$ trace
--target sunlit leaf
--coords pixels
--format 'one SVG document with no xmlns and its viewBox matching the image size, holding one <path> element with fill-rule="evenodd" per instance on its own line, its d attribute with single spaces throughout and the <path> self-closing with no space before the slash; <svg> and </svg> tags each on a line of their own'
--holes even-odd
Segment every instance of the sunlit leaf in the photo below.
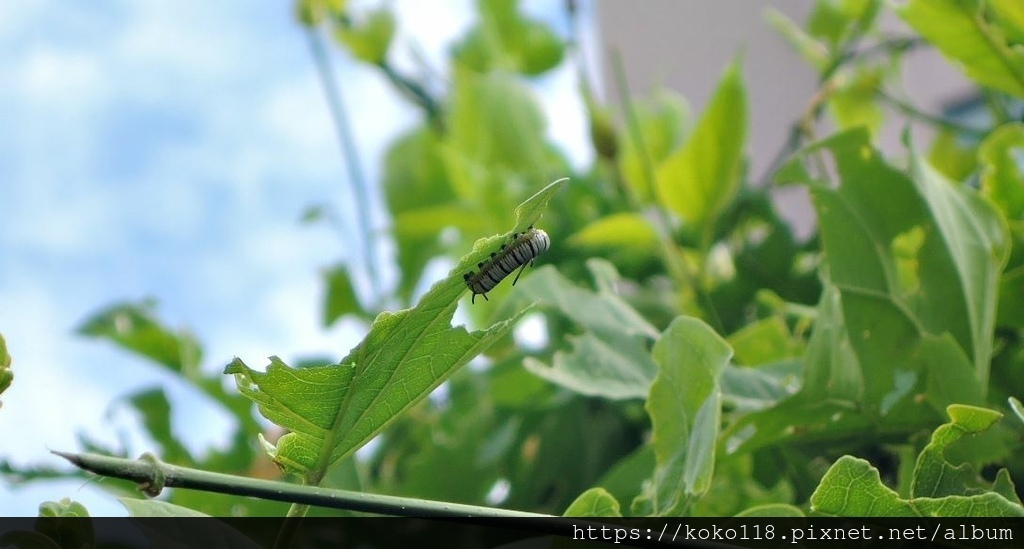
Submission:
<svg viewBox="0 0 1024 549">
<path fill-rule="evenodd" d="M 699 227 L 709 226 L 736 194 L 739 188 L 741 163 L 747 135 L 747 97 L 741 74 L 741 65 L 737 60 L 726 71 L 693 133 L 682 147 L 666 159 L 657 169 L 658 196 L 666 208 L 678 215 L 688 224 Z"/>
<path fill-rule="evenodd" d="M 395 30 L 395 19 L 390 9 L 378 9 L 368 13 L 365 17 L 349 26 L 337 26 L 336 35 L 339 41 L 347 47 L 354 57 L 367 63 L 378 64 L 386 59 Z"/>
<path fill-rule="evenodd" d="M 954 61 L 973 79 L 979 83 L 1019 97 L 1024 97 L 1024 50 L 1009 45 L 999 27 L 984 19 L 980 0 L 910 0 L 896 9 L 906 22 L 934 45 L 947 57 Z"/>
<path fill-rule="evenodd" d="M 564 512 L 562 516 L 571 517 L 622 517 L 619 503 L 612 495 L 602 488 L 592 488 L 579 496 Z"/>
<path fill-rule="evenodd" d="M 624 138 L 618 164 L 624 181 L 633 188 L 639 199 L 645 203 L 653 202 L 655 196 L 645 163 L 650 162 L 652 167 L 658 165 L 683 143 L 688 131 L 691 118 L 689 106 L 685 98 L 675 92 L 662 88 L 657 88 L 649 98 L 634 101 L 630 107 L 631 113 L 636 119 L 642 143 L 637 143 L 637 137 L 632 131 L 623 133 Z"/>
<path fill-rule="evenodd" d="M 657 516 L 685 514 L 693 499 L 709 489 L 714 468 L 716 444 L 719 430 L 722 397 L 718 379 L 733 354 L 727 343 L 702 321 L 688 317 L 678 317 L 663 333 L 653 348 L 652 355 L 659 368 L 659 373 L 652 385 L 646 408 L 652 420 L 652 440 L 657 462 L 655 473 L 642 495 L 634 502 L 633 507 Z"/>
<path fill-rule="evenodd" d="M 273 357 L 265 373 L 253 370 L 236 358 L 224 371 L 233 374 L 241 392 L 257 403 L 263 416 L 290 431 L 274 444 L 264 441 L 264 447 L 273 460 L 287 470 L 301 475 L 312 484 L 318 484 L 331 464 L 355 451 L 397 418 L 400 414 L 425 397 L 459 368 L 507 333 L 526 309 L 484 330 L 469 332 L 462 326 L 454 327 L 450 323 L 460 298 L 467 290 L 463 274 L 490 255 L 499 243 L 510 237 L 510 233 L 481 239 L 448 276 L 434 285 L 414 308 L 380 314 L 361 343 L 336 365 L 296 369 Z M 517 227 L 526 226 L 537 216 L 561 183 L 555 182 L 517 208 Z"/>
</svg>

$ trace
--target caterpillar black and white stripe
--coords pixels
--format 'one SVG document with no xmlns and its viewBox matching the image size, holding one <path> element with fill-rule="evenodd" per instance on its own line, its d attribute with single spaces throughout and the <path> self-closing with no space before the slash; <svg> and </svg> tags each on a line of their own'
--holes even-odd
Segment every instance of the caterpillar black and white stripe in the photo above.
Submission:
<svg viewBox="0 0 1024 549">
<path fill-rule="evenodd" d="M 487 301 L 487 294 L 515 269 L 521 269 L 513 282 L 514 286 L 526 265 L 531 265 L 536 257 L 547 251 L 550 246 L 550 239 L 547 233 L 542 230 L 531 227 L 520 233 L 514 234 L 512 242 L 502 246 L 499 251 L 492 253 L 489 260 L 477 264 L 478 271 L 464 274 L 464 280 L 473 294 L 471 301 L 474 304 L 476 295 L 483 295 Z"/>
</svg>

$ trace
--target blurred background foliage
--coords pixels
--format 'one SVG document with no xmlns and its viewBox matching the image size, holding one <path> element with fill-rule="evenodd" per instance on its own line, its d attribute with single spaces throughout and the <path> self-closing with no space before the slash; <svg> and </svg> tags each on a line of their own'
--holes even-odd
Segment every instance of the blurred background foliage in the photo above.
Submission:
<svg viewBox="0 0 1024 549">
<path fill-rule="evenodd" d="M 750 174 L 745 158 L 748 110 L 742 55 L 726 67 L 704 112 L 692 113 L 686 99 L 664 88 L 634 99 L 620 74 L 617 80 L 619 104 L 604 104 L 579 59 L 578 35 L 563 36 L 521 12 L 515 0 L 480 0 L 476 22 L 451 49 L 449 63 L 435 79 L 404 73 L 389 61 L 397 21 L 386 7 L 358 12 L 342 0 L 297 0 L 295 15 L 321 56 L 349 55 L 379 70 L 421 114 L 420 123 L 390 145 L 379 182 L 352 172 L 357 200 L 382 192 L 391 223 L 388 235 L 374 234 L 365 218 L 359 237 L 371 251 L 390 242 L 396 249 L 396 265 L 378 266 L 372 254 L 325 271 L 322 319 L 327 326 L 346 316 L 369 324 L 380 311 L 413 306 L 432 262 L 453 265 L 482 237 L 504 232 L 515 224 L 514 208 L 551 180 L 570 177 L 537 224 L 551 235 L 553 247 L 514 289 L 506 283 L 465 311 L 472 324 L 485 325 L 538 303 L 516 330 L 394 423 L 364 450 L 333 465 L 322 486 L 560 514 L 589 489 L 599 485 L 624 514 L 735 515 L 760 505 L 785 503 L 806 510 L 814 494 L 827 509 L 829 466 L 846 453 L 867 460 L 902 498 L 913 498 L 914 465 L 951 405 L 970 405 L 1008 412 L 1007 399 L 1024 393 L 1024 123 L 1024 8 L 1012 1 L 910 1 L 897 9 L 877 0 L 817 0 L 808 21 L 797 23 L 772 10 L 765 17 L 819 75 L 820 87 L 765 174 Z M 227 450 L 192 456 L 169 425 L 172 403 L 160 388 L 125 396 L 163 461 L 260 478 L 283 478 L 256 443 L 258 433 L 273 441 L 282 433 L 256 419 L 250 402 L 225 385 L 224 376 L 202 368 L 202 343 L 194 335 L 163 325 L 151 303 L 125 303 L 106 308 L 82 323 L 80 334 L 112 342 L 182 377 L 238 421 Z M 936 48 L 975 80 L 988 122 L 979 126 L 921 111 L 898 94 L 903 55 L 916 48 Z M 579 69 L 579 91 L 589 117 L 593 162 L 575 170 L 548 136 L 541 100 L 527 82 L 568 62 Z M 971 446 L 948 459 L 976 470 L 971 490 L 1003 478 L 995 489 L 1013 504 L 1013 484 L 1024 480 L 1021 422 L 1002 421 L 973 435 Z M 674 397 L 667 365 L 681 314 L 700 319 L 718 335 L 684 332 L 691 348 L 711 348 L 716 336 L 731 354 L 719 368 L 680 374 L 681 392 L 707 374 L 707 392 Z M 177 490 L 166 496 L 172 502 L 213 515 L 281 515 L 284 504 Z M 804 185 L 818 215 L 814 234 L 801 240 L 773 204 L 772 193 L 783 185 Z M 873 141 L 883 122 L 934 127 L 931 143 L 912 142 L 888 160 Z M 893 8 L 914 32 L 896 36 L 878 29 L 880 14 Z M 4 465 L 7 478 L 42 481 L 65 473 Z M 701 424 L 685 408 L 713 397 L 718 407 L 712 422 Z M 662 491 L 669 477 L 688 481 L 668 504 Z M 83 435 L 82 449 L 123 456 L 124 449 L 101 447 Z M 341 103 L 334 112 L 342 140 L 359 138 L 347 134 Z M 331 215 L 327 206 L 309 210 L 305 221 L 319 222 Z M 685 423 L 680 439 L 668 441 L 664 424 Z M 669 455 L 689 452 L 692 461 L 680 473 Z M 711 455 L 713 467 L 693 470 L 692 455 Z M 135 493 L 129 485 L 109 480 L 104 486 L 121 494 Z M 398 271 L 394 287 L 381 286 L 383 269 Z M 329 94 L 330 69 L 320 61 Z"/>
</svg>

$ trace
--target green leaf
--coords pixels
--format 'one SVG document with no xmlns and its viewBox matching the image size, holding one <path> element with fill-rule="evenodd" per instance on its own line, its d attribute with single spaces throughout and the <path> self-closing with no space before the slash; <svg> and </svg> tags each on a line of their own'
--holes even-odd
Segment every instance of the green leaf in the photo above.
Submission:
<svg viewBox="0 0 1024 549">
<path fill-rule="evenodd" d="M 829 54 L 828 47 L 807 33 L 795 22 L 779 10 L 773 7 L 769 7 L 764 11 L 764 16 L 767 21 L 805 61 L 820 71 L 825 69 L 829 61 Z"/>
<path fill-rule="evenodd" d="M 271 458 L 287 470 L 301 475 L 311 484 L 318 484 L 330 465 L 361 447 L 405 411 L 426 396 L 459 368 L 507 333 L 525 310 L 484 330 L 469 332 L 462 326 L 452 328 L 451 321 L 460 297 L 468 290 L 462 275 L 491 254 L 503 240 L 532 223 L 562 182 L 558 181 L 548 186 L 517 208 L 517 228 L 507 234 L 479 240 L 471 253 L 464 257 L 448 277 L 434 285 L 414 308 L 380 314 L 374 321 L 367 336 L 337 365 L 297 369 L 291 368 L 277 358 L 273 358 L 265 373 L 253 370 L 237 359 L 227 366 L 225 373 L 234 374 L 240 391 L 255 402 L 265 417 L 290 431 L 274 444 L 262 441 Z"/>
<path fill-rule="evenodd" d="M 188 450 L 173 432 L 171 424 L 171 404 L 162 388 L 155 388 L 137 393 L 129 398 L 128 401 L 142 417 L 143 422 L 148 433 L 161 448 L 161 458 L 170 463 L 189 465 L 194 465 L 195 461 Z"/>
<path fill-rule="evenodd" d="M 626 302 L 605 286 L 596 292 L 592 292 L 573 283 L 552 267 L 546 266 L 537 269 L 533 274 L 519 282 L 517 288 L 499 311 L 497 317 L 504 317 L 536 301 L 559 312 L 583 328 L 602 336 L 609 334 L 632 335 L 640 336 L 653 340 L 659 336 L 657 329 Z M 593 259 L 587 262 L 592 273 L 612 267 L 608 262 Z"/>
<path fill-rule="evenodd" d="M 1008 219 L 1020 223 L 1024 223 L 1024 123 L 1014 122 L 999 127 L 984 140 L 977 153 L 982 166 L 981 185 L 982 194 L 992 200 Z"/>
<path fill-rule="evenodd" d="M 8 352 L 6 344 L 2 334 L 0 334 L 0 394 L 7 390 L 12 384 L 14 376 L 10 367 L 12 360 Z M 0 402 L 0 407 L 2 407 L 2 402 Z"/>
<path fill-rule="evenodd" d="M 238 429 L 232 438 L 232 445 L 228 452 L 221 454 L 215 453 L 208 457 L 218 462 L 207 461 L 204 465 L 209 466 L 229 467 L 238 472 L 248 467 L 254 454 L 249 437 L 261 431 L 261 427 L 252 415 L 250 402 L 239 394 L 225 390 L 220 374 L 204 372 L 200 365 L 201 347 L 193 336 L 185 331 L 175 331 L 163 325 L 153 314 L 155 303 L 148 301 L 137 304 L 127 303 L 114 305 L 103 310 L 84 322 L 78 330 L 81 334 L 111 341 L 120 347 L 157 363 L 164 367 L 201 391 L 223 407 L 238 423 Z M 151 433 L 158 438 L 163 437 L 161 433 Z"/>
<path fill-rule="evenodd" d="M 370 12 L 365 19 L 349 26 L 340 26 L 336 28 L 336 36 L 341 43 L 346 46 L 355 58 L 370 64 L 379 64 L 386 60 L 395 30 L 396 22 L 390 9 L 382 8 Z"/>
<path fill-rule="evenodd" d="M 787 517 L 791 517 L 795 518 L 804 517 L 805 515 L 801 509 L 792 505 L 779 503 L 781 504 L 765 504 L 749 508 L 735 515 L 737 517 L 772 517 L 776 518 Z"/>
<path fill-rule="evenodd" d="M 195 547 L 208 546 L 211 540 L 217 540 L 217 546 L 229 549 L 255 549 L 261 546 L 248 537 L 222 521 L 212 519 L 208 516 L 188 508 L 157 500 L 145 500 L 122 498 L 121 502 L 128 510 L 130 518 L 160 518 L 168 520 L 139 520 L 133 522 L 143 533 L 154 547 Z M 181 521 L 171 520 L 177 518 L 206 518 L 210 520 L 192 520 L 187 522 L 188 527 L 183 529 Z"/>
<path fill-rule="evenodd" d="M 535 97 L 514 74 L 505 72 L 477 73 L 463 71 L 457 72 L 447 123 L 449 132 L 445 141 L 448 146 L 446 153 L 447 169 L 452 178 L 452 183 L 460 196 L 477 200 L 489 194 L 503 191 L 491 185 L 482 185 L 480 180 L 473 171 L 482 170 L 497 172 L 525 173 L 535 181 L 549 177 L 547 170 L 545 136 L 547 121 Z M 461 161 L 465 166 L 453 162 L 453 158 Z"/>
<path fill-rule="evenodd" d="M 752 367 L 727 366 L 722 374 L 721 383 L 723 401 L 738 410 L 751 411 L 765 409 L 792 395 L 799 386 L 802 367 L 799 361 L 793 360 Z"/>
<path fill-rule="evenodd" d="M 832 465 L 811 497 L 811 512 L 837 516 L 868 517 L 909 517 L 920 515 L 909 502 L 900 498 L 897 493 L 882 484 L 878 471 L 868 461 L 844 455 Z"/>
<path fill-rule="evenodd" d="M 657 335 L 657 331 L 639 314 L 606 287 L 599 286 L 598 292 L 591 292 L 574 284 L 550 266 L 541 268 L 520 283 L 513 297 L 505 302 L 498 316 L 508 315 L 512 311 L 534 301 L 553 308 L 585 329 L 584 334 L 566 337 L 572 348 L 571 352 L 556 351 L 550 368 L 537 359 L 528 358 L 523 364 L 529 371 L 543 378 L 581 394 L 616 399 L 645 398 L 657 370 L 646 347 Z M 601 272 L 605 268 L 615 269 L 608 264 L 594 260 L 589 266 Z"/>
<path fill-rule="evenodd" d="M 813 10 L 809 16 L 807 24 L 808 30 L 812 36 L 826 41 L 834 49 L 861 29 L 868 29 L 877 15 L 882 4 L 881 0 L 816 0 Z"/>
<path fill-rule="evenodd" d="M 1018 505 L 1023 505 L 1017 493 L 1015 485 L 1007 469 L 1003 468 L 998 471 L 992 486 L 992 490 L 1000 495 L 1009 501 Z"/>
<path fill-rule="evenodd" d="M 154 316 L 155 302 L 145 301 L 137 304 L 127 303 L 113 305 L 97 313 L 85 321 L 77 330 L 79 334 L 95 338 L 106 339 L 124 349 L 151 360 L 175 372 L 189 375 L 198 371 L 201 352 L 200 344 L 187 332 L 176 332 L 162 325 Z"/>
<path fill-rule="evenodd" d="M 1019 44 L 1024 44 L 1024 5 L 1016 0 L 987 0 L 986 6 L 991 9 L 997 22 L 1001 23 L 1001 28 L 1010 40 Z"/>
<path fill-rule="evenodd" d="M 566 517 L 622 517 L 621 513 L 619 503 L 612 495 L 603 488 L 597 487 L 588 490 L 582 494 L 567 508 L 563 514 Z"/>
<path fill-rule="evenodd" d="M 585 226 L 578 232 L 570 237 L 569 242 L 574 245 L 592 248 L 618 248 L 636 253 L 653 255 L 657 249 L 658 241 L 657 235 L 649 221 L 639 214 L 630 212 L 624 212 L 605 216 Z"/>
<path fill-rule="evenodd" d="M 828 330 L 838 336 L 829 344 L 816 337 L 825 349 L 807 353 L 825 363 L 828 353 L 839 352 L 847 366 L 825 368 L 853 382 L 837 394 L 852 401 L 860 400 L 860 383 L 866 392 L 864 406 L 886 408 L 882 401 L 899 397 L 899 375 L 914 377 L 930 371 L 930 383 L 942 385 L 943 378 L 957 382 L 944 386 L 953 392 L 929 395 L 938 409 L 955 402 L 980 403 L 987 380 L 995 315 L 995 284 L 1007 256 L 1008 234 L 997 213 L 971 190 L 948 182 L 913 152 L 909 178 L 885 164 L 862 129 L 837 135 L 817 146 L 831 151 L 842 183 L 838 189 L 811 182 L 811 191 L 820 222 L 827 274 L 840 294 L 824 301 L 833 313 L 841 311 L 842 321 L 828 324 Z M 808 385 L 821 389 L 837 385 L 809 373 Z M 850 357 L 842 342 L 848 338 L 855 355 Z M 944 335 L 949 334 L 957 344 L 951 348 Z"/>
<path fill-rule="evenodd" d="M 119 498 L 119 500 L 125 507 L 128 511 L 130 517 L 165 518 L 175 517 L 180 518 L 194 518 L 205 517 L 209 518 L 208 515 L 203 514 L 188 508 L 157 500 L 129 498 Z"/>
<path fill-rule="evenodd" d="M 841 80 L 839 85 L 830 96 L 829 106 L 839 128 L 844 129 L 860 126 L 866 127 L 872 135 L 877 134 L 884 121 L 884 114 L 876 96 L 883 79 L 882 70 L 876 67 L 859 67 L 852 76 Z"/>
<path fill-rule="evenodd" d="M 646 352 L 644 339 L 634 336 L 625 336 L 602 338 L 590 331 L 580 336 L 569 337 L 572 352 L 557 352 L 550 367 L 537 360 L 528 357 L 524 362 L 526 369 L 536 375 L 580 394 L 615 399 L 641 399 L 646 397 L 657 368 Z"/>
<path fill-rule="evenodd" d="M 948 409 L 952 422 L 941 426 L 934 431 L 930 442 L 919 455 L 915 469 L 911 490 L 911 495 L 915 497 L 928 497 L 932 498 L 967 494 L 969 489 L 978 487 L 979 481 L 977 474 L 968 463 L 953 465 L 946 460 L 946 450 L 963 437 L 980 433 L 986 431 L 997 421 L 1002 418 L 1002 414 L 995 411 L 971 406 L 951 405 Z"/>
<path fill-rule="evenodd" d="M 298 0 L 295 4 L 294 12 L 297 20 L 303 25 L 310 28 L 319 26 L 328 15 L 339 15 L 345 12 L 347 0 Z"/>
<path fill-rule="evenodd" d="M 0 546 L 7 547 L 15 547 L 19 549 L 61 549 L 64 547 L 48 536 L 38 532 L 31 532 L 20 530 L 11 530 L 0 535 Z"/>
<path fill-rule="evenodd" d="M 649 480 L 650 472 L 656 467 L 656 461 L 653 449 L 649 444 L 640 446 L 614 464 L 605 473 L 595 484 L 601 487 L 616 498 L 620 503 L 632 501 L 640 492 L 645 481 Z"/>
<path fill-rule="evenodd" d="M 1024 423 L 1024 404 L 1021 403 L 1021 401 L 1014 397 L 1009 397 L 1008 402 L 1012 410 L 1019 419 Z"/>
<path fill-rule="evenodd" d="M 558 65 L 564 56 L 565 44 L 545 23 L 525 18 L 519 13 L 517 0 L 489 0 L 476 3 L 482 21 L 471 29 L 455 47 L 453 53 L 455 60 L 465 67 L 481 73 L 496 69 L 517 71 L 527 75 L 539 75 Z"/>
<path fill-rule="evenodd" d="M 655 195 L 645 167 L 645 162 L 651 162 L 654 167 L 662 162 L 684 142 L 690 121 L 690 108 L 685 98 L 673 91 L 659 87 L 646 99 L 633 101 L 630 110 L 639 127 L 641 143 L 637 142 L 634 132 L 625 132 L 622 150 L 618 157 L 618 166 L 626 183 L 630 185 L 643 203 L 649 203 L 654 199 Z"/>
<path fill-rule="evenodd" d="M 41 504 L 39 508 L 39 517 L 73 517 L 75 518 L 88 517 L 89 514 L 85 506 L 68 498 L 64 498 L 58 502 L 48 501 Z M 93 538 L 91 527 L 87 521 L 81 521 L 83 526 L 88 527 L 88 532 L 82 532 L 81 539 L 91 541 Z M 80 521 L 72 521 L 68 524 L 75 524 Z"/>
<path fill-rule="evenodd" d="M 796 356 L 801 347 L 793 337 L 784 319 L 780 316 L 773 316 L 756 321 L 747 325 L 728 337 L 727 341 L 734 351 L 738 362 L 748 365 L 757 365 L 781 361 Z"/>
<path fill-rule="evenodd" d="M 907 23 L 934 45 L 947 57 L 955 62 L 973 79 L 983 85 L 1020 97 L 1024 97 L 1024 49 L 1010 46 L 1000 29 L 984 19 L 981 2 L 977 0 L 911 0 L 896 9 Z"/>
<path fill-rule="evenodd" d="M 555 34 L 549 26 L 542 22 L 525 19 L 517 42 L 519 60 L 518 67 L 521 73 L 531 76 L 537 76 L 554 68 L 562 62 L 566 46 L 564 42 Z"/>
<path fill-rule="evenodd" d="M 551 199 L 570 178 L 564 177 L 552 182 L 526 200 L 515 209 L 516 224 L 513 233 L 519 233 L 533 226 L 539 220 Z"/>
<path fill-rule="evenodd" d="M 657 465 L 654 476 L 633 506 L 656 516 L 684 515 L 694 499 L 709 489 L 714 466 L 716 443 L 720 423 L 721 403 L 720 376 L 733 354 L 728 344 L 708 326 L 698 319 L 680 316 L 670 324 L 651 351 L 660 371 L 652 385 L 646 408 L 652 420 L 652 445 L 655 451 Z"/>
<path fill-rule="evenodd" d="M 735 196 L 739 188 L 741 163 L 747 130 L 747 98 L 741 75 L 741 62 L 735 61 L 726 71 L 695 130 L 683 147 L 666 159 L 657 169 L 658 196 L 664 206 L 694 227 L 706 227 L 708 231 L 716 218 Z"/>
<path fill-rule="evenodd" d="M 326 294 L 324 301 L 322 322 L 324 327 L 329 327 L 339 318 L 347 314 L 364 312 L 355 293 L 347 267 L 339 264 L 329 269 L 323 273 L 326 287 Z"/>
<path fill-rule="evenodd" d="M 439 231 L 454 220 L 449 217 L 444 224 L 427 226 L 409 222 L 406 217 L 426 209 L 451 206 L 458 202 L 443 160 L 443 148 L 438 134 L 426 127 L 412 132 L 394 141 L 385 156 L 383 175 L 383 187 L 388 208 L 395 221 L 395 232 L 403 236 L 396 239 L 400 278 L 397 292 L 404 302 L 409 301 L 424 269 L 429 260 L 442 251 L 437 242 Z"/>
<path fill-rule="evenodd" d="M 954 181 L 963 181 L 976 171 L 978 164 L 978 145 L 976 141 L 964 139 L 957 132 L 950 130 L 941 130 L 935 138 L 928 153 L 928 160 L 930 164 L 948 178 Z"/>
<path fill-rule="evenodd" d="M 967 464 L 953 465 L 946 460 L 946 451 L 966 435 L 976 435 L 989 429 L 1002 415 L 997 412 L 972 406 L 952 405 L 947 409 L 952 421 L 938 428 L 933 434 L 932 439 L 918 457 L 911 489 L 912 499 L 904 499 L 882 483 L 878 471 L 866 461 L 849 456 L 843 456 L 830 468 L 811 497 L 812 511 L 820 514 L 858 517 L 905 516 L 996 517 L 1024 516 L 1024 510 L 1005 469 L 1000 472 L 990 491 Z"/>
</svg>

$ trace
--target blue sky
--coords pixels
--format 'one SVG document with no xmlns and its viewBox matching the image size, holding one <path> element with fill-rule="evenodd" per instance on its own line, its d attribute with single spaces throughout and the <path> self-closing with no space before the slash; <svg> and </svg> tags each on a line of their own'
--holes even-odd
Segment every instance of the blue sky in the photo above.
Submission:
<svg viewBox="0 0 1024 549">
<path fill-rule="evenodd" d="M 265 364 L 265 357 L 341 356 L 360 339 L 363 328 L 343 322 L 328 332 L 319 327 L 320 269 L 357 252 L 346 248 L 326 226 L 302 226 L 297 221 L 306 206 L 329 202 L 344 212 L 348 201 L 346 174 L 305 37 L 291 18 L 291 2 L 265 2 L 176 0 L 67 2 L 24 0 L 0 3 L 0 215 L 0 327 L 14 359 L 15 382 L 0 409 L 1 454 L 19 464 L 61 465 L 46 449 L 75 450 L 80 430 L 114 445 L 125 432 L 135 452 L 146 451 L 147 443 L 133 435 L 134 419 L 111 403 L 118 397 L 158 383 L 187 405 L 176 410 L 176 427 L 196 450 L 215 444 L 227 426 L 186 389 L 154 367 L 102 343 L 75 337 L 73 329 L 92 313 L 114 302 L 152 297 L 159 301 L 159 316 L 173 326 L 191 330 L 205 345 L 204 366 L 215 372 L 236 354 L 251 364 Z M 416 121 L 415 114 L 374 72 L 336 55 L 336 64 L 370 180 L 376 180 L 378 156 L 389 141 Z M 415 41 L 433 63 L 442 59 L 449 40 L 472 22 L 470 0 L 427 2 L 395 1 L 404 35 L 396 45 Z M 0 515 L 34 515 L 40 502 L 68 497 L 84 502 L 93 514 L 125 514 L 117 501 L 93 486 L 76 482 L 48 483 L 15 490 L 0 480 Z M 569 70 L 543 80 L 545 109 L 559 115 L 551 124 L 552 135 L 572 156 L 584 148 L 584 129 Z M 528 8 L 550 9 L 561 3 L 526 2 Z M 386 229 L 386 219 L 377 211 L 377 228 Z"/>
</svg>

